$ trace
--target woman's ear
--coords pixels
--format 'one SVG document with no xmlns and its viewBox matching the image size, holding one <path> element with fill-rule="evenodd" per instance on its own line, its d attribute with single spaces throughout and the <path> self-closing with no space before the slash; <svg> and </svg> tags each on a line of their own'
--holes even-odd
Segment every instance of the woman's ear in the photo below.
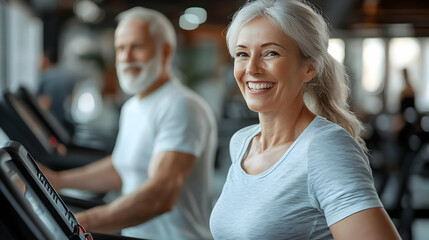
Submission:
<svg viewBox="0 0 429 240">
<path fill-rule="evenodd" d="M 314 59 L 310 57 L 304 60 L 305 69 L 305 76 L 303 81 L 305 82 L 309 82 L 311 80 L 317 75 L 317 71 L 315 67 Z"/>
</svg>

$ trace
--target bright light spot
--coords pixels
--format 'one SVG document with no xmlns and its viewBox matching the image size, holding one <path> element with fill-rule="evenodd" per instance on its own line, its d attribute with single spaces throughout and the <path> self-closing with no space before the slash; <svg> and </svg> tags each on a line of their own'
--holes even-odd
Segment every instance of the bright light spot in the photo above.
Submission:
<svg viewBox="0 0 429 240">
<path fill-rule="evenodd" d="M 363 42 L 363 65 L 362 84 L 364 89 L 369 92 L 373 93 L 379 90 L 383 81 L 385 65 L 385 53 L 384 42 L 380 39 L 365 39 Z"/>
<path fill-rule="evenodd" d="M 391 40 L 390 45 L 390 49 L 389 54 L 391 62 L 395 67 L 400 68 L 406 67 L 406 66 L 415 61 L 415 60 L 419 54 L 420 50 L 420 48 L 419 44 L 417 40 L 413 38 L 395 38 Z"/>
<path fill-rule="evenodd" d="M 341 39 L 331 39 L 329 40 L 328 53 L 331 54 L 338 62 L 342 63 L 344 62 L 345 52 L 345 44 L 343 40 Z"/>
<path fill-rule="evenodd" d="M 83 21 L 90 22 L 94 22 L 99 18 L 101 14 L 101 10 L 100 9 L 94 2 L 86 0 L 82 0 L 75 3 L 74 8 L 76 15 L 80 17 Z"/>
<path fill-rule="evenodd" d="M 185 15 L 181 15 L 179 19 L 179 25 L 182 29 L 187 30 L 192 30 L 196 29 L 199 25 L 194 23 L 189 22 L 187 19 L 186 15 L 184 14 Z"/>
<path fill-rule="evenodd" d="M 207 13 L 205 9 L 198 7 L 190 7 L 185 10 L 185 15 L 187 14 L 192 15 L 197 17 L 196 23 L 190 20 L 189 22 L 197 24 L 201 24 L 205 22 L 207 19 Z"/>
<path fill-rule="evenodd" d="M 95 100 L 92 94 L 87 92 L 80 95 L 78 101 L 78 107 L 79 111 L 83 113 L 88 114 L 94 111 L 95 107 Z"/>
<path fill-rule="evenodd" d="M 199 25 L 199 21 L 200 21 L 198 17 L 199 16 L 197 16 L 193 14 L 186 13 L 183 15 L 187 22 L 188 21 L 190 23 L 197 25 Z"/>
</svg>

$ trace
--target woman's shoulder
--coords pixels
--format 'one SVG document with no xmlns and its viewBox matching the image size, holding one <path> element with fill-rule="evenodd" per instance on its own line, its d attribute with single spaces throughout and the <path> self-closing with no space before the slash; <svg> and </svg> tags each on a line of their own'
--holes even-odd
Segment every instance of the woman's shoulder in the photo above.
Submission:
<svg viewBox="0 0 429 240">
<path fill-rule="evenodd" d="M 364 154 L 356 140 L 343 128 L 337 124 L 330 121 L 325 118 L 321 117 L 317 117 L 316 121 L 311 125 L 311 129 L 310 134 L 307 134 L 307 138 L 308 148 L 313 154 L 316 153 L 320 156 L 342 154 L 348 152 L 358 152 L 358 154 Z"/>
<path fill-rule="evenodd" d="M 330 121 L 323 117 L 320 116 L 319 115 L 312 125 L 312 134 L 311 134 L 313 141 L 320 142 L 327 144 L 330 144 L 344 141 L 345 140 L 349 141 L 350 140 L 354 140 L 352 136 L 343 128 L 337 124 Z"/>
<path fill-rule="evenodd" d="M 338 125 L 322 117 L 318 117 L 318 121 L 313 125 L 312 132 L 310 135 L 310 139 L 308 147 L 309 151 L 309 156 L 312 156 L 311 159 L 318 159 L 317 161 L 323 162 L 324 161 L 333 162 L 333 159 L 337 158 L 342 161 L 345 159 L 356 158 L 360 158 L 364 159 L 366 158 L 364 153 L 357 142 L 345 129 Z"/>
</svg>

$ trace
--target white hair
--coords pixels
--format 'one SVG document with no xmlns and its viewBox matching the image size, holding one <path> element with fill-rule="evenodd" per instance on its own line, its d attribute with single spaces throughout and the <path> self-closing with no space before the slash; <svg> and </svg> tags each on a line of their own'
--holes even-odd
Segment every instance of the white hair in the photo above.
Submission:
<svg viewBox="0 0 429 240">
<path fill-rule="evenodd" d="M 142 7 L 135 7 L 120 13 L 117 17 L 118 27 L 123 24 L 135 20 L 140 20 L 148 22 L 150 25 L 150 31 L 151 35 L 157 39 L 157 44 L 168 43 L 173 49 L 173 53 L 176 48 L 177 44 L 176 33 L 173 26 L 166 16 L 159 12 L 155 10 Z"/>
<path fill-rule="evenodd" d="M 226 37 L 229 51 L 232 57 L 234 57 L 235 48 L 237 43 L 239 32 L 246 23 L 257 17 L 265 17 L 274 25 L 282 29 L 284 33 L 294 39 L 298 46 L 303 57 L 312 59 L 314 66 L 317 71 L 317 75 L 304 86 L 304 103 L 316 114 L 322 116 L 346 129 L 357 141 L 360 145 L 363 151 L 367 153 L 367 148 L 359 133 L 363 130 L 362 124 L 350 110 L 348 99 L 350 93 L 348 76 L 343 65 L 336 61 L 327 51 L 329 39 L 329 32 L 328 25 L 320 14 L 308 3 L 304 1 L 292 0 L 256 0 L 254 1 L 248 1 L 240 10 L 236 12 L 230 25 L 229 25 Z"/>
</svg>

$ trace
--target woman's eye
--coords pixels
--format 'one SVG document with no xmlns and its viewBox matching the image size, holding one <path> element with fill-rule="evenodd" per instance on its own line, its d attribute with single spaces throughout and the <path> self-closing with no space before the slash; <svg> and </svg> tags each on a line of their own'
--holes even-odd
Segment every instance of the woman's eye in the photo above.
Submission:
<svg viewBox="0 0 429 240">
<path fill-rule="evenodd" d="M 246 53 L 242 52 L 237 52 L 236 55 L 236 57 L 245 57 L 248 55 Z"/>
<path fill-rule="evenodd" d="M 267 54 L 267 56 L 278 56 L 279 54 L 275 51 L 269 51 Z"/>
</svg>

